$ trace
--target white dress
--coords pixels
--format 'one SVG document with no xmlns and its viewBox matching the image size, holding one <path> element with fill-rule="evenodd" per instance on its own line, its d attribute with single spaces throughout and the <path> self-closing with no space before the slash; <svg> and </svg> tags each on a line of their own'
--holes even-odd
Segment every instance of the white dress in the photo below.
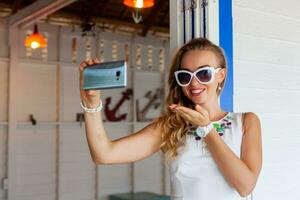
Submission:
<svg viewBox="0 0 300 200">
<path fill-rule="evenodd" d="M 171 184 L 171 199 L 174 200 L 239 200 L 242 198 L 235 189 L 228 184 L 221 173 L 207 148 L 205 148 L 205 144 L 203 140 L 195 137 L 193 131 L 189 131 L 186 137 L 185 145 L 178 149 L 179 156 L 169 164 L 169 168 Z M 229 112 L 225 117 L 217 121 L 213 122 L 215 128 L 223 140 L 238 157 L 240 157 L 240 152 L 243 133 L 242 130 L 242 113 L 233 113 Z"/>
</svg>

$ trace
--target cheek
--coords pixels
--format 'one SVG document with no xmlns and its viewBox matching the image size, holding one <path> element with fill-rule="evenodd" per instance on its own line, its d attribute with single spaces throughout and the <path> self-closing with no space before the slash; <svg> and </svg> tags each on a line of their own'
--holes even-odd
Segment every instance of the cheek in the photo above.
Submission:
<svg viewBox="0 0 300 200">
<path fill-rule="evenodd" d="M 188 87 L 181 87 L 181 89 L 184 95 L 187 96 L 188 96 Z"/>
<path fill-rule="evenodd" d="M 209 94 L 210 93 L 216 93 L 217 89 L 218 83 L 211 83 L 208 87 Z"/>
</svg>

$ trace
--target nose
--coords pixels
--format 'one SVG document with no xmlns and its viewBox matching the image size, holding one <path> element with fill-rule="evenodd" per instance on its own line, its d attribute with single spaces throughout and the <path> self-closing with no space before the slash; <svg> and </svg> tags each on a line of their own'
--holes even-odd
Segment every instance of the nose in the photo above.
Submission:
<svg viewBox="0 0 300 200">
<path fill-rule="evenodd" d="M 195 79 L 197 78 L 193 76 L 191 81 L 190 85 L 194 86 L 199 85 L 199 83 L 197 79 Z"/>
</svg>

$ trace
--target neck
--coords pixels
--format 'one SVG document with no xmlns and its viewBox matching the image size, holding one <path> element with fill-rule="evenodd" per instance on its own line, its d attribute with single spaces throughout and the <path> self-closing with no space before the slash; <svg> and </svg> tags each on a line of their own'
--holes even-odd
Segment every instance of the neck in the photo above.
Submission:
<svg viewBox="0 0 300 200">
<path fill-rule="evenodd" d="M 212 99 L 215 99 L 213 100 L 209 100 L 204 103 L 199 106 L 201 106 L 209 112 L 210 120 L 212 121 L 216 121 L 223 117 L 224 117 L 224 116 L 226 112 L 227 111 L 222 110 L 222 109 L 219 104 L 218 99 L 218 97 Z"/>
</svg>

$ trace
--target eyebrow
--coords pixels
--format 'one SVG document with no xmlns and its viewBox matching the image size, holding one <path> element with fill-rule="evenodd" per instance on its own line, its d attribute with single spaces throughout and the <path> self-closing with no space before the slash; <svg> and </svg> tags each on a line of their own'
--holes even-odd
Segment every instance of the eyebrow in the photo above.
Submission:
<svg viewBox="0 0 300 200">
<path fill-rule="evenodd" d="M 204 65 L 197 67 L 197 69 L 195 71 L 201 68 L 206 67 L 211 65 Z M 180 67 L 179 69 L 187 70 L 188 71 L 192 72 L 192 71 L 184 67 Z"/>
</svg>

